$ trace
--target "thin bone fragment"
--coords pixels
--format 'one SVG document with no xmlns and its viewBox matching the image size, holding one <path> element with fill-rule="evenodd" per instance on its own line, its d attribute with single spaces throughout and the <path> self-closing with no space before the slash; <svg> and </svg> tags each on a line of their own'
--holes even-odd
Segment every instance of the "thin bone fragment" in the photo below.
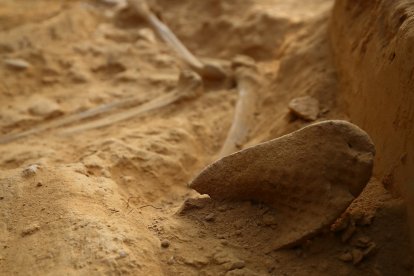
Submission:
<svg viewBox="0 0 414 276">
<path fill-rule="evenodd" d="M 239 95 L 236 106 L 233 122 L 219 154 L 220 157 L 228 155 L 236 151 L 240 150 L 240 146 L 246 142 L 251 126 L 253 123 L 253 118 L 255 110 L 258 90 L 260 89 L 260 81 L 259 76 L 255 62 L 250 58 L 241 56 L 236 58 L 232 65 L 235 71 L 237 86 L 239 93 Z"/>
<path fill-rule="evenodd" d="M 142 97 L 127 97 L 129 98 L 106 104 L 78 113 L 54 120 L 25 131 L 17 133 L 5 135 L 0 138 L 0 144 L 5 144 L 32 135 L 38 134 L 45 131 L 58 128 L 82 120 L 100 115 L 115 109 L 137 106 L 136 105 L 142 102 Z M 113 115 L 113 118 L 118 117 L 118 121 L 124 120 L 137 115 L 135 113 L 139 114 L 140 113 L 155 109 L 185 98 L 191 98 L 195 96 L 193 94 L 199 93 L 201 88 L 201 78 L 193 72 L 185 71 L 180 75 L 179 83 L 176 94 L 162 96 L 141 106 L 136 109 L 127 111 L 120 114 Z M 95 122 L 97 126 L 99 121 L 104 127 L 106 118 L 81 126 L 86 128 L 88 124 L 90 128 L 94 128 Z M 72 127 L 73 131 L 75 131 L 77 127 Z M 191 83 L 193 86 L 193 91 L 191 88 Z M 127 116 L 127 112 L 132 114 Z M 198 82 L 200 87 L 197 88 Z"/>
<path fill-rule="evenodd" d="M 66 116 L 49 122 L 19 133 L 11 134 L 0 137 L 0 144 L 10 143 L 21 138 L 40 133 L 47 130 L 64 126 L 75 122 L 102 114 L 110 111 L 117 108 L 135 105 L 141 103 L 142 99 L 138 97 L 128 97 L 128 98 L 114 102 L 106 104 L 101 105 L 91 109 L 78 113 Z"/>
<path fill-rule="evenodd" d="M 177 37 L 171 30 L 168 26 L 158 19 L 157 16 L 152 13 L 148 5 L 145 0 L 129 0 L 130 5 L 141 17 L 145 19 L 158 34 L 171 48 L 175 50 L 178 55 L 190 66 L 190 68 L 200 74 L 203 78 L 212 79 L 225 79 L 227 76 L 224 70 L 218 64 L 208 63 L 204 63 L 197 59 Z"/>
<path fill-rule="evenodd" d="M 145 114 L 146 113 L 166 106 L 179 101 L 184 100 L 192 99 L 199 96 L 202 92 L 202 81 L 199 75 L 191 71 L 183 71 L 180 76 L 178 83 L 177 89 L 173 92 L 169 94 L 161 96 L 153 100 L 129 110 L 119 113 L 97 120 L 81 125 L 66 129 L 61 132 L 63 134 L 72 134 L 92 129 L 103 127 L 122 121 Z"/>
</svg>

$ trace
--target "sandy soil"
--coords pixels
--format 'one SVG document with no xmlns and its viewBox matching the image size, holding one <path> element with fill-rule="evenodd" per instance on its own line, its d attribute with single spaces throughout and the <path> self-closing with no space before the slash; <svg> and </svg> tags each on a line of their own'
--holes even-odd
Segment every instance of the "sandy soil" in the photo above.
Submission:
<svg viewBox="0 0 414 276">
<path fill-rule="evenodd" d="M 271 243 L 283 221 L 272 222 L 272 210 L 262 203 L 238 202 L 222 205 L 202 198 L 186 185 L 204 167 L 217 158 L 231 124 L 238 92 L 233 83 L 205 83 L 202 96 L 183 101 L 104 127 L 70 134 L 65 130 L 97 118 L 79 121 L 0 145 L 0 274 L 13 275 L 311 275 L 410 275 L 412 265 L 403 200 L 388 193 L 374 176 L 367 187 L 337 223 L 314 238 L 296 247 L 275 251 Z M 185 66 L 171 49 L 163 43 L 145 23 L 129 11 L 115 12 L 115 7 L 102 1 L 3 0 L 0 7 L 0 134 L 14 133 L 101 105 L 132 97 L 142 104 L 175 90 L 180 72 Z M 310 123 L 290 114 L 288 106 L 292 98 L 308 95 L 319 100 L 319 120 L 348 118 L 332 57 L 327 25 L 334 5 L 332 0 L 218 0 L 190 1 L 155 0 L 150 2 L 153 9 L 197 56 L 226 64 L 238 54 L 248 55 L 256 60 L 262 81 L 253 124 L 243 148 L 281 136 Z M 134 108 L 133 103 L 98 117 L 115 115 Z M 10 60 L 22 59 L 29 64 L 10 64 Z"/>
</svg>

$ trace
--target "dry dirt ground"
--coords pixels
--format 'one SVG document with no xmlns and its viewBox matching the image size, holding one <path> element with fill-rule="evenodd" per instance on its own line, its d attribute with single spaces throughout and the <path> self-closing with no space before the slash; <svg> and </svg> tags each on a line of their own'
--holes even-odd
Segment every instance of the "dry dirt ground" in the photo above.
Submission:
<svg viewBox="0 0 414 276">
<path fill-rule="evenodd" d="M 275 251 L 271 244 L 282 221 L 272 222 L 272 210 L 260 203 L 240 202 L 219 205 L 208 200 L 187 201 L 200 196 L 186 185 L 205 166 L 216 159 L 232 121 L 238 90 L 230 83 L 206 83 L 203 94 L 198 98 L 173 104 L 105 127 L 68 134 L 65 130 L 87 120 L 55 128 L 8 143 L 0 144 L 0 275 L 276 275 L 410 275 L 412 268 L 403 203 L 384 189 L 381 183 L 374 178 L 340 221 L 316 237 L 296 247 Z M 0 135 L 18 132 L 57 118 L 130 97 L 139 97 L 139 102 L 144 103 L 174 90 L 181 69 L 185 67 L 176 54 L 162 42 L 144 22 L 128 11 L 117 13 L 109 1 L 2 0 L 0 4 Z M 150 2 L 153 9 L 198 57 L 216 59 L 225 64 L 239 54 L 254 57 L 263 78 L 252 128 L 246 147 L 281 136 L 309 124 L 289 114 L 288 104 L 294 97 L 311 95 L 320 101 L 319 121 L 329 119 L 346 119 L 346 112 L 339 107 L 337 76 L 332 60 L 328 36 L 328 26 L 333 0 L 155 0 Z M 14 65 L 4 61 L 22 58 L 31 65 Z M 108 113 L 116 114 L 134 107 L 126 106 Z"/>
</svg>

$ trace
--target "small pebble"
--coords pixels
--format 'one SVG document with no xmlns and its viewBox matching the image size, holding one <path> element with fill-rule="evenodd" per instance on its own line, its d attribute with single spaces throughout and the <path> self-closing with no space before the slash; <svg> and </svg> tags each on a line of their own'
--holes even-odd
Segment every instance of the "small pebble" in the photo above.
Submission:
<svg viewBox="0 0 414 276">
<path fill-rule="evenodd" d="M 240 269 L 244 268 L 246 264 L 245 265 L 245 261 L 239 260 L 240 261 L 236 261 L 231 264 L 230 270 Z"/>
<path fill-rule="evenodd" d="M 357 249 L 354 249 L 351 251 L 353 263 L 354 265 L 358 264 L 363 260 L 364 256 L 363 252 L 361 250 Z"/>
<path fill-rule="evenodd" d="M 208 214 L 205 218 L 205 220 L 210 222 L 215 220 L 215 214 L 213 213 Z"/>
<path fill-rule="evenodd" d="M 29 226 L 23 230 L 22 229 L 21 235 L 22 237 L 33 234 L 34 233 L 38 231 L 39 229 L 40 231 L 40 226 L 37 224 L 33 224 Z"/>
<path fill-rule="evenodd" d="M 341 238 L 342 242 L 346 242 L 352 237 L 356 230 L 355 220 L 350 219 L 348 226 L 344 233 L 342 234 Z"/>
<path fill-rule="evenodd" d="M 167 240 L 163 240 L 161 243 L 161 247 L 164 248 L 168 248 L 170 246 L 170 242 Z"/>
<path fill-rule="evenodd" d="M 277 224 L 277 220 L 276 217 L 270 214 L 264 214 L 262 220 L 264 224 L 265 225 L 269 226 L 271 225 L 275 225 Z"/>
<path fill-rule="evenodd" d="M 63 114 L 64 113 L 61 108 L 59 104 L 52 100 L 45 98 L 36 98 L 31 101 L 33 102 L 32 103 L 30 107 L 29 105 L 28 111 L 33 115 L 42 117 L 47 118 L 54 118 L 59 116 Z"/>
<path fill-rule="evenodd" d="M 169 265 L 173 265 L 175 261 L 175 259 L 173 255 L 172 257 L 168 259 L 167 264 Z"/>
<path fill-rule="evenodd" d="M 356 246 L 361 248 L 365 248 L 368 247 L 371 240 L 369 237 L 363 236 L 365 237 L 359 237 L 356 242 Z"/>
<path fill-rule="evenodd" d="M 143 28 L 138 31 L 138 34 L 140 38 L 145 40 L 151 43 L 156 43 L 156 37 L 154 33 L 151 29 L 147 28 Z"/>
<path fill-rule="evenodd" d="M 131 176 L 124 176 L 120 177 L 126 182 L 129 183 L 133 181 L 133 177 Z"/>
<path fill-rule="evenodd" d="M 353 257 L 351 253 L 349 252 L 347 252 L 342 254 L 338 257 L 341 261 L 348 262 L 349 262 L 353 260 Z"/>
<path fill-rule="evenodd" d="M 292 99 L 290 102 L 288 106 L 291 112 L 293 113 L 300 118 L 309 121 L 313 121 L 317 119 L 319 112 L 319 101 L 316 99 L 312 97 L 308 96 L 303 96 L 305 97 L 300 97 Z"/>
<path fill-rule="evenodd" d="M 365 250 L 363 251 L 364 257 L 367 257 L 373 254 L 374 252 L 375 254 L 376 248 L 377 248 L 376 243 L 372 242 L 370 242 Z"/>
<path fill-rule="evenodd" d="M 121 258 L 125 258 L 128 254 L 128 253 L 122 250 L 119 252 L 119 257 Z"/>
</svg>

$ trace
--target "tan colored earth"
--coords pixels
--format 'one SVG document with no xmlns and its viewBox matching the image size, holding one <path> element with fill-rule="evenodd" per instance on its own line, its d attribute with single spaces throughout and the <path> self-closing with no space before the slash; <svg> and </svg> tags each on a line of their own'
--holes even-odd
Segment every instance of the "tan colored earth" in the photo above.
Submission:
<svg viewBox="0 0 414 276">
<path fill-rule="evenodd" d="M 343 0 L 154 0 L 149 3 L 154 13 L 169 26 L 198 58 L 218 63 L 227 69 L 236 56 L 245 55 L 255 59 L 260 77 L 254 112 L 249 121 L 246 143 L 236 145 L 241 149 L 280 137 L 311 124 L 290 112 L 289 104 L 294 98 L 311 97 L 318 101 L 319 112 L 316 122 L 332 119 L 349 120 L 370 134 L 377 150 L 373 176 L 362 193 L 336 222 L 313 237 L 286 249 L 275 250 L 271 244 L 279 234 L 278 227 L 295 224 L 278 220 L 278 212 L 262 202 L 252 201 L 217 202 L 191 189 L 188 184 L 206 166 L 218 158 L 233 120 L 238 94 L 234 81 L 213 82 L 205 81 L 204 88 L 185 99 L 96 128 L 73 132 L 68 130 L 98 120 L 110 121 L 124 116 L 159 97 L 166 99 L 175 91 L 180 73 L 187 68 L 176 53 L 164 43 L 146 23 L 129 9 L 119 9 L 125 1 L 37 0 L 1 0 L 0 5 L 0 161 L 0 275 L 412 275 L 414 262 L 410 247 L 409 217 L 414 215 L 410 203 L 414 201 L 414 93 L 413 69 L 414 59 L 414 4 L 407 0 L 379 0 L 365 1 Z M 104 104 L 112 104 L 119 101 L 124 103 L 104 113 L 56 127 L 53 122 Z M 3 139 L 39 126 L 44 130 L 15 140 Z"/>
</svg>

